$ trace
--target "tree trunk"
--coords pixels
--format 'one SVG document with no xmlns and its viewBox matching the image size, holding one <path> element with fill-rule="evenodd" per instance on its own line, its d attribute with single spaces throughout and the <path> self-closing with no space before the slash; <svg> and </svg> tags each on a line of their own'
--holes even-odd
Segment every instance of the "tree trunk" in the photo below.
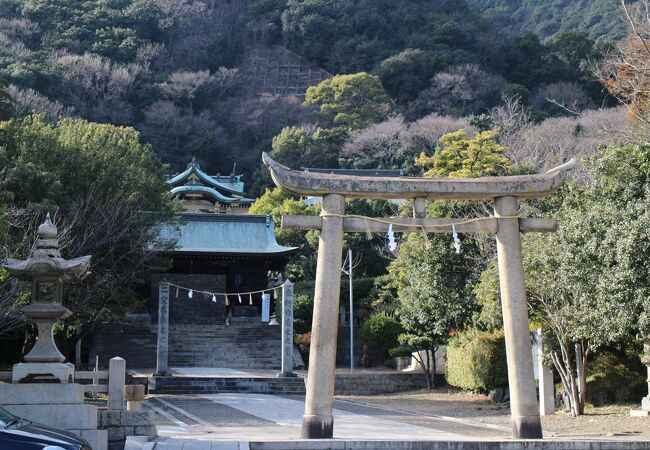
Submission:
<svg viewBox="0 0 650 450">
<path fill-rule="evenodd" d="M 424 351 L 427 355 L 426 360 L 422 357 L 419 349 L 415 348 L 413 353 L 418 356 L 414 357 L 422 369 L 425 376 L 426 381 L 427 385 L 427 390 L 433 390 L 433 381 L 430 375 L 429 364 L 428 351 Z"/>
<path fill-rule="evenodd" d="M 578 395 L 578 402 L 577 407 L 579 414 L 584 414 L 584 407 L 586 399 L 586 376 L 584 362 L 584 356 L 583 347 L 582 343 L 578 342 L 575 345 L 576 370 Z"/>
<path fill-rule="evenodd" d="M 432 388 L 435 389 L 436 387 L 435 383 L 436 367 L 436 355 L 437 347 L 435 346 L 431 346 L 432 364 L 431 376 L 432 382 Z"/>
<path fill-rule="evenodd" d="M 583 412 L 580 406 L 580 397 L 577 384 L 576 383 L 576 372 L 574 369 L 571 354 L 566 344 L 560 342 L 559 344 L 561 352 L 560 356 L 556 350 L 551 355 L 553 362 L 562 380 L 563 387 L 569 401 L 569 406 L 572 416 L 580 416 Z"/>
</svg>

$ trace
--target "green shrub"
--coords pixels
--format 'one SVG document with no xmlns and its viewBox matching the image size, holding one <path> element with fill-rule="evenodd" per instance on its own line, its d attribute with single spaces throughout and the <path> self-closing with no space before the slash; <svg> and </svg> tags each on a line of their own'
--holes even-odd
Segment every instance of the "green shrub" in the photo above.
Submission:
<svg viewBox="0 0 650 450">
<path fill-rule="evenodd" d="M 602 352 L 596 356 L 588 369 L 587 386 L 587 402 L 595 406 L 636 402 L 646 394 L 646 381 L 638 359 L 634 361 L 628 361 L 609 352 Z"/>
<path fill-rule="evenodd" d="M 456 338 L 451 340 L 447 348 L 446 371 L 446 378 L 449 385 L 468 390 L 483 392 L 508 385 L 506 356 L 504 336 L 502 331 L 492 332 L 482 332 L 470 331 L 461 334 Z"/>
<path fill-rule="evenodd" d="M 403 346 L 400 346 L 389 349 L 388 352 L 389 356 L 393 358 L 400 357 L 406 357 L 411 355 L 412 351 L 413 350 L 409 347 Z"/>
<path fill-rule="evenodd" d="M 371 314 L 361 327 L 360 332 L 361 340 L 373 351 L 381 352 L 385 355 L 388 349 L 396 346 L 398 342 L 397 339 L 399 335 L 403 330 L 401 324 L 392 316 L 382 311 Z"/>
</svg>

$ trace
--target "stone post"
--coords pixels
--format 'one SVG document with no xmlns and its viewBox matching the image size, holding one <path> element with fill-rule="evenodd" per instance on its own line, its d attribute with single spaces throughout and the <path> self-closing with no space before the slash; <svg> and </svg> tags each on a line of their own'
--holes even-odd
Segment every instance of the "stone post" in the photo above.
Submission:
<svg viewBox="0 0 650 450">
<path fill-rule="evenodd" d="M 297 376 L 293 372 L 293 322 L 294 318 L 293 313 L 293 301 L 294 297 L 293 290 L 293 284 L 289 279 L 282 285 L 282 349 L 281 372 L 277 377 L 293 377 Z"/>
<path fill-rule="evenodd" d="M 538 383 L 540 414 L 542 416 L 554 415 L 555 411 L 555 398 L 553 377 L 553 373 L 552 369 L 543 363 L 543 346 L 542 333 L 541 329 L 536 330 L 538 343 L 537 350 L 538 350 L 537 359 L 538 368 L 537 369 L 539 378 Z"/>
<path fill-rule="evenodd" d="M 343 246 L 343 219 L 334 215 L 343 215 L 345 211 L 345 197 L 337 194 L 327 194 L 322 199 L 322 223 L 318 251 L 318 259 L 315 288 L 313 317 L 305 409 L 302 424 L 302 437 L 310 439 L 333 438 L 333 419 L 332 412 L 335 377 L 335 364 L 337 340 L 340 286 L 341 276 L 340 272 Z"/>
<path fill-rule="evenodd" d="M 127 411 L 142 411 L 142 403 L 145 399 L 145 392 L 144 385 L 137 384 L 139 385 L 126 385 L 124 389 L 124 397 L 126 401 L 126 407 Z"/>
<path fill-rule="evenodd" d="M 168 371 L 168 347 L 169 325 L 169 283 L 165 281 L 161 281 L 159 284 L 158 309 L 157 349 L 156 374 L 159 375 L 166 375 Z"/>
<path fill-rule="evenodd" d="M 109 365 L 108 394 L 108 404 L 107 406 L 109 410 L 123 410 L 124 408 L 125 371 L 126 367 L 126 363 L 124 359 L 119 357 L 115 357 L 110 360 Z"/>
<path fill-rule="evenodd" d="M 650 336 L 646 336 L 641 339 L 643 342 L 643 350 L 644 352 L 641 358 L 641 363 L 646 366 L 647 379 L 648 387 L 648 395 L 642 398 L 641 409 L 635 409 L 630 411 L 631 416 L 640 417 L 650 417 Z"/>
<path fill-rule="evenodd" d="M 517 439 L 542 439 L 542 432 L 533 371 L 532 352 L 525 290 L 519 221 L 513 218 L 518 214 L 518 205 L 516 197 L 500 197 L 495 199 L 495 217 L 505 217 L 498 221 L 499 228 L 496 237 L 501 296 L 508 371 L 513 437 Z"/>
</svg>

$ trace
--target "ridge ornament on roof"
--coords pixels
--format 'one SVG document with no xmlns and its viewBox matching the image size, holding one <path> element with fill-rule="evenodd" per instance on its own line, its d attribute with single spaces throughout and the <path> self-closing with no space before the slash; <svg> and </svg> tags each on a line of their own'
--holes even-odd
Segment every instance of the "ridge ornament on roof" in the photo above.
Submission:
<svg viewBox="0 0 650 450">
<path fill-rule="evenodd" d="M 221 189 L 229 193 L 244 196 L 243 186 L 243 182 L 240 181 L 241 176 L 237 175 L 223 176 L 218 176 L 214 177 L 207 174 L 202 170 L 194 157 L 187 167 L 186 170 L 174 176 L 165 182 L 173 186 L 179 186 L 191 179 L 192 175 L 196 177 L 206 184 L 210 185 L 211 187 Z"/>
</svg>

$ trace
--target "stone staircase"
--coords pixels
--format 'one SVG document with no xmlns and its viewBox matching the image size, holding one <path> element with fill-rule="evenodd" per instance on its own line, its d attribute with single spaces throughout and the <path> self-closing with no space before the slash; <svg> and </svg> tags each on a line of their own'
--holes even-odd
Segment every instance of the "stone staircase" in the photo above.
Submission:
<svg viewBox="0 0 650 450">
<path fill-rule="evenodd" d="M 214 367 L 240 369 L 279 369 L 281 365 L 281 326 L 270 326 L 260 323 L 258 318 L 253 320 L 233 321 L 230 326 L 218 325 L 192 325 L 170 324 L 169 331 L 169 367 Z"/>
</svg>

